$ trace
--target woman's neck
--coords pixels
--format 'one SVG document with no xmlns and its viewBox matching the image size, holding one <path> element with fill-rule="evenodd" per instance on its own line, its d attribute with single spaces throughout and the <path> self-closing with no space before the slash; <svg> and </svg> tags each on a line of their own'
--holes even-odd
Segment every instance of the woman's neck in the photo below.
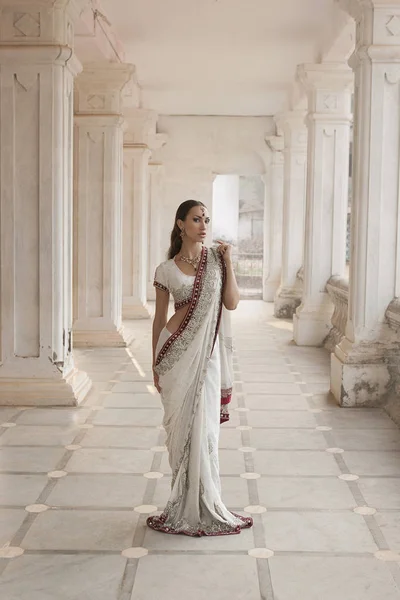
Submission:
<svg viewBox="0 0 400 600">
<path fill-rule="evenodd" d="M 181 250 L 180 250 L 179 254 L 191 259 L 195 258 L 200 254 L 202 247 L 202 243 L 192 242 L 185 240 L 182 244 Z"/>
</svg>

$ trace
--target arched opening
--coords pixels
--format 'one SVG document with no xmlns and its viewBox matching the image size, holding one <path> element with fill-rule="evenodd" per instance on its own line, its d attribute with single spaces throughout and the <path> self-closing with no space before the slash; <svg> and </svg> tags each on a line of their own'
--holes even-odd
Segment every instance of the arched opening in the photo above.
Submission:
<svg viewBox="0 0 400 600">
<path fill-rule="evenodd" d="M 264 183 L 260 175 L 245 176 L 235 175 L 219 175 L 214 179 L 213 190 L 213 225 L 212 236 L 214 242 L 220 239 L 233 244 L 233 256 L 235 272 L 242 298 L 262 299 L 263 252 L 264 240 L 264 198 L 265 194 Z"/>
</svg>

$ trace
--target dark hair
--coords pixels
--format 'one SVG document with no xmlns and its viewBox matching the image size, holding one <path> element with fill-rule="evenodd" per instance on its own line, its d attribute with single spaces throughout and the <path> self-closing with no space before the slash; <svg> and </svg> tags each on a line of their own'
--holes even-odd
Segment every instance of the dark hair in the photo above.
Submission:
<svg viewBox="0 0 400 600">
<path fill-rule="evenodd" d="M 191 209 L 196 206 L 201 206 L 206 208 L 202 202 L 195 200 L 187 200 L 181 204 L 178 208 L 176 213 L 174 226 L 171 233 L 171 238 L 170 247 L 168 251 L 168 258 L 171 259 L 177 255 L 181 249 L 182 244 L 181 231 L 177 223 L 178 219 L 179 220 L 185 221 L 188 214 Z"/>
</svg>

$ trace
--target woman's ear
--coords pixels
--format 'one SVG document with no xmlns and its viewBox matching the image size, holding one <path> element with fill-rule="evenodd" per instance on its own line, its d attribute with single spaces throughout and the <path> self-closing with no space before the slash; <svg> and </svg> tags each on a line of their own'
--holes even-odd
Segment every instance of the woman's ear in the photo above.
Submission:
<svg viewBox="0 0 400 600">
<path fill-rule="evenodd" d="M 177 224 L 180 230 L 182 230 L 184 227 L 184 222 L 180 219 L 178 219 L 177 222 Z"/>
</svg>

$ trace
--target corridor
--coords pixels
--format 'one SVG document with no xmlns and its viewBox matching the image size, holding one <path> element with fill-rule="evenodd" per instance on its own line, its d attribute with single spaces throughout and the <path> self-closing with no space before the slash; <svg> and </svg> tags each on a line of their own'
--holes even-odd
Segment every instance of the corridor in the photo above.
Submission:
<svg viewBox="0 0 400 600">
<path fill-rule="evenodd" d="M 163 508 L 167 498 L 170 479 L 159 398 L 151 384 L 150 321 L 131 321 L 135 338 L 129 349 L 77 350 L 78 367 L 87 371 L 95 385 L 80 408 L 0 408 L 0 597 L 5 600 L 173 600 L 178 596 L 197 600 L 400 600 L 400 432 L 390 418 L 380 409 L 339 409 L 329 397 L 329 356 L 323 349 L 298 347 L 292 343 L 292 323 L 272 318 L 272 305 L 248 300 L 233 315 L 235 338 L 235 390 L 230 422 L 221 427 L 220 464 L 224 501 L 230 509 L 253 515 L 255 527 L 236 536 L 197 539 L 159 534 L 144 527 L 147 516 Z"/>
</svg>

